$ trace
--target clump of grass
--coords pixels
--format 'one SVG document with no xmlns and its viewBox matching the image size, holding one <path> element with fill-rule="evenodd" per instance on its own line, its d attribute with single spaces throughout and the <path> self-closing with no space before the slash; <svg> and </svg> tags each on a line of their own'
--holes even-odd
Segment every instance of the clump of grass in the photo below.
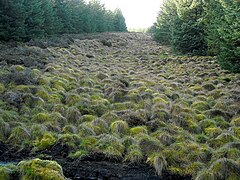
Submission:
<svg viewBox="0 0 240 180">
<path fill-rule="evenodd" d="M 36 158 L 38 159 L 34 159 L 27 161 L 21 161 L 18 165 L 20 172 L 21 179 L 35 179 L 54 180 L 65 180 L 65 178 L 63 174 L 62 167 L 56 162 L 55 161 L 43 160 Z"/>
<path fill-rule="evenodd" d="M 150 155 L 147 160 L 148 163 L 154 167 L 156 171 L 159 176 L 162 176 L 163 170 L 166 169 L 167 165 L 167 162 L 164 156 L 160 153 L 155 153 L 151 155 Z"/>
<path fill-rule="evenodd" d="M 32 117 L 32 121 L 38 123 L 44 123 L 50 121 L 50 115 L 46 113 L 39 113 L 37 114 Z"/>
<path fill-rule="evenodd" d="M 15 146 L 21 146 L 25 144 L 26 143 L 28 144 L 31 140 L 32 136 L 31 138 L 31 132 L 26 128 L 19 126 L 14 128 L 13 128 L 11 132 L 11 134 L 8 139 L 7 141 L 12 145 Z"/>
<path fill-rule="evenodd" d="M 9 137 L 11 129 L 9 123 L 5 122 L 1 117 L 0 120 L 0 138 L 1 140 L 5 140 Z"/>
<path fill-rule="evenodd" d="M 108 157 L 112 159 L 116 159 L 119 160 L 123 158 L 123 154 L 125 150 L 125 148 L 122 144 L 121 140 L 114 136 L 106 134 L 103 134 L 99 136 L 99 139 L 97 143 L 96 144 L 96 149 L 101 152 L 105 154 Z"/>
<path fill-rule="evenodd" d="M 13 176 L 14 177 L 17 177 L 18 173 L 17 167 L 15 165 L 11 164 L 6 164 L 8 165 L 0 166 L 0 179 L 3 180 L 11 180 Z"/>
<path fill-rule="evenodd" d="M 146 126 L 135 126 L 137 127 L 132 127 L 130 130 L 130 135 L 135 136 L 139 135 L 140 134 L 148 134 L 148 131 Z"/>
<path fill-rule="evenodd" d="M 120 120 L 113 122 L 110 127 L 111 128 L 111 132 L 114 133 L 121 135 L 126 135 L 129 131 L 129 127 L 127 123 L 127 122 Z"/>
<path fill-rule="evenodd" d="M 80 143 L 80 137 L 79 139 L 78 135 L 74 134 L 70 134 L 66 133 L 65 134 L 61 134 L 58 138 L 57 142 L 59 142 L 63 145 L 64 145 L 68 146 L 71 151 L 72 151 L 77 148 L 77 147 Z"/>
<path fill-rule="evenodd" d="M 132 145 L 128 147 L 127 153 L 125 157 L 124 156 L 124 161 L 125 161 L 133 163 L 141 163 L 143 161 L 144 157 L 144 156 L 139 147 L 140 146 L 134 145 Z"/>
<path fill-rule="evenodd" d="M 39 151 L 48 149 L 53 146 L 56 142 L 57 140 L 55 136 L 54 138 L 54 135 L 48 132 L 46 132 L 46 134 L 45 132 L 41 138 L 41 136 L 36 139 L 33 144 L 34 146 L 34 151 Z"/>
<path fill-rule="evenodd" d="M 210 109 L 210 108 L 207 102 L 203 101 L 198 101 L 194 102 L 191 106 L 192 108 L 197 110 L 200 111 L 204 111 Z"/>
<path fill-rule="evenodd" d="M 96 135 L 96 133 L 95 133 L 93 128 L 86 123 L 83 123 L 79 125 L 78 128 L 79 133 L 78 133 L 80 137 L 84 137 Z"/>
<path fill-rule="evenodd" d="M 211 147 L 216 148 L 218 148 L 230 142 L 236 142 L 239 140 L 231 134 L 227 133 L 223 133 L 221 134 L 214 139 L 213 139 L 208 142 L 209 143 Z"/>
<path fill-rule="evenodd" d="M 159 141 L 155 138 L 151 137 L 147 135 L 140 135 L 138 142 L 138 144 L 140 148 L 143 153 L 149 155 L 160 151 L 161 149 L 162 151 L 162 146 L 160 142 L 161 141 Z"/>
<path fill-rule="evenodd" d="M 69 107 L 66 111 L 66 117 L 68 121 L 68 122 L 76 124 L 76 123 L 78 124 L 82 115 L 81 114 L 77 108 L 73 107 Z"/>
</svg>

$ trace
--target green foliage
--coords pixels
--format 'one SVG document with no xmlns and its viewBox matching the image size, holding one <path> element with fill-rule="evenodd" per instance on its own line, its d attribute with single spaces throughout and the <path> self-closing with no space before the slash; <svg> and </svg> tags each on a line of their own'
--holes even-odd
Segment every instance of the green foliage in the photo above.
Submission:
<svg viewBox="0 0 240 180">
<path fill-rule="evenodd" d="M 56 138 L 50 133 L 44 133 L 42 137 L 41 136 L 37 138 L 34 142 L 35 150 L 45 150 L 49 148 L 55 144 L 56 140 Z"/>
<path fill-rule="evenodd" d="M 155 153 L 157 154 L 152 154 L 147 160 L 147 162 L 151 164 L 155 169 L 158 175 L 161 176 L 162 176 L 162 172 L 164 168 L 165 169 L 167 165 L 167 162 L 164 156 L 161 154 Z"/>
<path fill-rule="evenodd" d="M 204 54 L 217 55 L 218 61 L 222 67 L 233 72 L 240 72 L 240 51 L 239 47 L 240 25 L 240 12 L 239 8 L 240 2 L 237 0 L 198 0 L 200 1 L 190 0 L 183 1 L 175 0 L 167 0 L 162 6 L 158 16 L 157 21 L 151 29 L 152 32 L 156 40 L 164 44 L 172 45 L 172 48 L 182 53 L 199 54 L 206 55 Z"/>
<path fill-rule="evenodd" d="M 7 164 L 3 166 L 0 166 L 0 179 L 3 180 L 11 180 L 14 175 L 17 174 L 17 169 L 15 165 L 11 164 Z"/>
<path fill-rule="evenodd" d="M 44 0 L 10 0 L 6 1 L 0 1 L 0 40 L 8 40 L 12 39 L 19 40 L 29 40 L 33 38 L 41 38 L 47 35 L 54 35 L 66 33 L 88 33 L 112 31 L 127 31 L 124 17 L 120 9 L 116 9 L 115 11 L 108 11 L 100 1 L 92 0 L 87 3 L 83 0 Z"/>
<path fill-rule="evenodd" d="M 112 123 L 110 127 L 112 132 L 120 135 L 124 135 L 128 133 L 129 131 L 129 127 L 127 122 L 123 121 L 119 120 L 121 121 L 116 121 Z"/>
<path fill-rule="evenodd" d="M 138 163 L 142 162 L 143 158 L 143 155 L 139 147 L 140 146 L 134 145 L 132 145 L 128 147 L 128 150 L 126 155 L 124 159 L 124 161 L 128 161 L 132 163 Z"/>
<path fill-rule="evenodd" d="M 172 45 L 171 46 L 175 49 L 183 53 L 200 54 L 204 54 L 207 46 L 204 37 L 205 31 L 204 33 L 204 28 L 203 23 L 200 21 L 204 14 L 203 9 L 203 1 L 190 1 L 192 0 L 182 1 L 170 0 L 166 1 L 162 7 L 155 25 L 154 35 L 156 40 L 163 43 Z"/>
<path fill-rule="evenodd" d="M 54 180 L 64 180 L 65 178 L 62 171 L 62 167 L 56 162 L 55 161 L 43 160 L 36 158 L 38 159 L 35 159 L 27 161 L 23 161 L 19 162 L 18 167 L 20 171 L 21 179 L 21 180 L 30 179 L 35 179 Z"/>
<path fill-rule="evenodd" d="M 240 52 L 239 45 L 240 27 L 239 23 L 240 19 L 240 9 L 239 11 L 240 2 L 236 0 L 209 0 L 205 2 L 204 9 L 206 13 L 205 24 L 206 24 L 207 34 L 206 38 L 208 42 L 208 48 L 209 54 L 216 55 L 218 56 L 218 61 L 222 67 L 233 72 L 240 72 Z"/>
</svg>

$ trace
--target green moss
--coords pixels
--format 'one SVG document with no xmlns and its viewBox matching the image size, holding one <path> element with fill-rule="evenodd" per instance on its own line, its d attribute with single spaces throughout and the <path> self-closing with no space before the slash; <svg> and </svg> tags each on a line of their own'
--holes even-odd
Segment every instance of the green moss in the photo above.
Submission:
<svg viewBox="0 0 240 180">
<path fill-rule="evenodd" d="M 37 114 L 32 117 L 32 121 L 35 122 L 39 123 L 43 123 L 47 122 L 51 120 L 50 117 L 50 115 L 45 113 L 39 113 Z"/>
<path fill-rule="evenodd" d="M 129 130 L 129 127 L 127 122 L 120 120 L 118 121 L 116 121 L 111 124 L 110 129 L 111 127 L 111 132 L 114 133 L 121 135 L 125 135 L 128 134 Z"/>
<path fill-rule="evenodd" d="M 35 159 L 27 161 L 22 161 L 18 164 L 18 168 L 19 168 L 21 176 L 21 180 L 33 179 L 55 180 L 65 180 L 65 178 L 62 171 L 62 167 L 56 162 L 54 161 Z"/>
<path fill-rule="evenodd" d="M 137 126 L 130 129 L 130 133 L 133 137 L 134 136 L 138 135 L 142 133 L 143 134 L 147 134 L 148 132 L 147 127 L 145 126 Z"/>
<path fill-rule="evenodd" d="M 34 145 L 35 149 L 33 149 L 38 151 L 40 150 L 44 150 L 48 149 L 54 145 L 56 141 L 56 139 L 53 135 L 53 134 L 47 132 L 45 133 L 44 133 L 42 137 L 36 137 L 38 138 L 34 141 Z"/>
<path fill-rule="evenodd" d="M 225 121 L 225 119 L 223 117 L 219 116 L 215 117 L 213 119 L 216 123 L 217 126 L 223 129 L 226 129 L 230 127 L 231 126 L 229 122 Z"/>
<path fill-rule="evenodd" d="M 54 93 L 50 95 L 48 102 L 51 103 L 56 104 L 60 104 L 62 101 L 62 96 L 56 93 Z"/>
<path fill-rule="evenodd" d="M 203 101 L 196 101 L 198 102 L 194 102 L 191 106 L 192 108 L 200 111 L 204 111 L 210 109 L 210 108 L 207 102 Z"/>
</svg>

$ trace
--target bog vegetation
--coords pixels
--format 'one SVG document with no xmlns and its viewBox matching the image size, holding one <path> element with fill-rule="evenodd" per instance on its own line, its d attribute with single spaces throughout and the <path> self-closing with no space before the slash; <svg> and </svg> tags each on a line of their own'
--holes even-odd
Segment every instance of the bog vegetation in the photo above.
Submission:
<svg viewBox="0 0 240 180">
<path fill-rule="evenodd" d="M 161 42 L 170 45 L 179 51 L 189 55 L 175 55 L 168 46 L 158 44 L 146 33 L 104 33 L 82 34 L 87 32 L 126 31 L 125 21 L 120 10 L 108 11 L 97 1 L 86 2 L 79 0 L 10 0 L 0 2 L 0 39 L 0 47 L 0 148 L 0 161 L 20 155 L 30 155 L 15 164 L 0 164 L 0 179 L 8 180 L 15 179 L 27 179 L 62 180 L 74 177 L 65 177 L 66 167 L 58 165 L 56 157 L 80 162 L 89 157 L 102 157 L 107 160 L 125 164 L 148 164 L 155 168 L 157 176 L 164 176 L 165 172 L 183 177 L 190 177 L 197 180 L 213 179 L 226 180 L 240 180 L 240 78 L 239 69 L 239 33 L 237 29 L 239 25 L 238 1 L 231 0 L 201 1 L 184 1 L 168 0 L 163 6 L 153 30 L 156 38 Z M 218 61 L 233 72 L 222 69 L 217 62 Z"/>
<path fill-rule="evenodd" d="M 111 31 L 125 31 L 127 30 L 124 18 L 120 9 L 117 9 L 113 12 L 106 9 L 103 4 L 96 0 L 91 0 L 88 4 L 83 0 L 14 0 L 0 0 L 0 40 L 8 40 L 12 39 L 17 40 L 29 40 L 33 38 L 41 38 L 48 35 L 55 35 L 67 33 L 69 34 L 102 32 Z"/>
<path fill-rule="evenodd" d="M 217 56 L 220 64 L 225 68 L 233 72 L 240 72 L 240 1 L 238 0 L 166 0 L 161 9 L 156 23 L 151 29 L 154 33 L 155 39 L 164 44 L 171 45 L 174 49 L 183 53 L 188 53 L 192 55 L 210 55 Z"/>
</svg>

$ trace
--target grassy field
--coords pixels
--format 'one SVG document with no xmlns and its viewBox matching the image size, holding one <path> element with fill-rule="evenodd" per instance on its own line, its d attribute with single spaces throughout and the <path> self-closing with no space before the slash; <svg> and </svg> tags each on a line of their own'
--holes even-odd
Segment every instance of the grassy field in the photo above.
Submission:
<svg viewBox="0 0 240 180">
<path fill-rule="evenodd" d="M 57 145 L 67 147 L 68 151 L 63 158 L 82 159 L 93 154 L 103 154 L 108 160 L 118 162 L 140 164 L 146 163 L 155 168 L 156 172 L 159 177 L 165 172 L 182 176 L 190 176 L 194 179 L 221 179 L 236 180 L 240 178 L 240 74 L 233 74 L 221 69 L 217 63 L 215 57 L 183 56 L 178 56 L 171 53 L 168 47 L 162 46 L 154 42 L 149 35 L 140 33 L 106 33 L 82 36 L 78 35 L 66 35 L 60 38 L 33 41 L 23 44 L 13 43 L 0 43 L 0 141 L 9 149 L 13 149 L 19 152 L 29 152 L 31 158 L 20 162 L 16 165 L 11 164 L 0 166 L 0 179 L 10 179 L 16 175 L 22 179 L 65 179 L 62 168 L 55 160 L 53 155 L 44 153 Z M 0 151 L 1 160 L 5 154 Z"/>
</svg>

